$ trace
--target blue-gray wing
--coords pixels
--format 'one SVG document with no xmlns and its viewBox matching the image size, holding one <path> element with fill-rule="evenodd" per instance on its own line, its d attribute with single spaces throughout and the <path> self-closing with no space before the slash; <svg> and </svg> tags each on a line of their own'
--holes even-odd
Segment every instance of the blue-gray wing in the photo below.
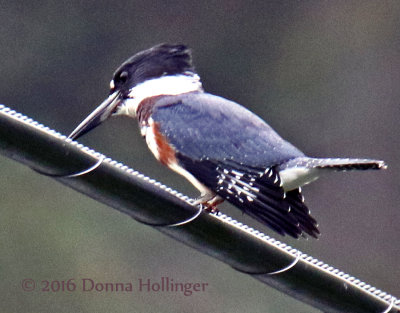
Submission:
<svg viewBox="0 0 400 313">
<path fill-rule="evenodd" d="M 207 158 L 221 161 L 227 159 L 250 166 L 266 168 L 303 155 L 303 153 L 279 136 L 272 128 L 256 115 L 238 104 L 220 97 L 204 93 L 191 93 L 179 96 L 162 97 L 153 109 L 152 117 L 155 122 L 159 123 L 160 131 L 175 148 L 180 153 L 192 159 L 201 160 Z"/>
<path fill-rule="evenodd" d="M 304 232 L 316 238 L 319 233 L 316 222 L 305 205 L 299 189 L 284 193 L 276 167 L 283 162 L 304 155 L 301 151 L 282 139 L 274 130 L 258 117 L 246 109 L 236 103 L 213 95 L 200 93 L 192 93 L 179 96 L 164 96 L 158 99 L 152 107 L 152 119 L 157 123 L 159 130 L 167 140 L 174 147 L 179 164 L 211 190 L 249 215 L 283 235 L 288 234 L 297 238 Z"/>
</svg>

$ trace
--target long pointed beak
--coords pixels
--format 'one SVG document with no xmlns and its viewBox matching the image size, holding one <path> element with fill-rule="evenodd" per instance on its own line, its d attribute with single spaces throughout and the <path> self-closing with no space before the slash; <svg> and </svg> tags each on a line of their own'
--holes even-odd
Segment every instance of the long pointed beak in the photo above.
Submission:
<svg viewBox="0 0 400 313">
<path fill-rule="evenodd" d="M 116 91 L 105 100 L 87 117 L 78 125 L 68 137 L 69 138 L 74 140 L 90 131 L 107 119 L 115 110 L 118 105 L 119 105 L 121 101 L 120 92 Z"/>
</svg>

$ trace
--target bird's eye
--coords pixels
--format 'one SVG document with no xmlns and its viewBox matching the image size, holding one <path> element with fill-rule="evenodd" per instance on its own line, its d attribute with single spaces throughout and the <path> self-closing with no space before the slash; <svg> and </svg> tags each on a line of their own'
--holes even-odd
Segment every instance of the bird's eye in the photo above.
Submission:
<svg viewBox="0 0 400 313">
<path fill-rule="evenodd" d="M 124 71 L 120 73 L 118 77 L 118 82 L 120 83 L 122 83 L 126 82 L 126 81 L 128 77 L 128 72 L 126 71 Z"/>
</svg>

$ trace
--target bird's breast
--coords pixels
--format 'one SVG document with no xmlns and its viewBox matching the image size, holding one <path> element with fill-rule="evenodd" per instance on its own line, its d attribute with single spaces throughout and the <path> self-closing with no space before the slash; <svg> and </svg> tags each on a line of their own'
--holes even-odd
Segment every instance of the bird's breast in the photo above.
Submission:
<svg viewBox="0 0 400 313">
<path fill-rule="evenodd" d="M 175 151 L 173 147 L 169 143 L 165 137 L 160 131 L 158 123 L 154 122 L 151 116 L 148 120 L 148 125 L 145 129 L 145 134 L 146 142 L 149 148 L 156 158 L 158 160 L 163 164 L 167 166 L 177 163 Z"/>
<path fill-rule="evenodd" d="M 140 126 L 145 125 L 149 125 L 149 120 L 153 111 L 153 109 L 158 99 L 159 100 L 162 96 L 155 96 L 153 97 L 149 97 L 142 100 L 139 104 L 136 110 L 136 116 L 138 120 Z"/>
</svg>

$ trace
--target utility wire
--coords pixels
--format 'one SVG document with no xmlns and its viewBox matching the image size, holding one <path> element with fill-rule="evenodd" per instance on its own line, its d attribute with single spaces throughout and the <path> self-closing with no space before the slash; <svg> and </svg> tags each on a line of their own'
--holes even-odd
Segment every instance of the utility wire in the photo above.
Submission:
<svg viewBox="0 0 400 313">
<path fill-rule="evenodd" d="M 325 312 L 370 312 L 379 313 L 400 312 L 400 300 L 291 247 L 241 223 L 223 214 L 209 214 L 193 204 L 193 200 L 126 166 L 71 140 L 66 137 L 7 107 L 0 105 L 0 153 L 30 167 L 39 173 L 49 176 L 72 188 L 130 216 L 140 222 L 151 226 L 165 234 L 221 261 L 244 273 L 250 275 L 264 283 Z"/>
</svg>

